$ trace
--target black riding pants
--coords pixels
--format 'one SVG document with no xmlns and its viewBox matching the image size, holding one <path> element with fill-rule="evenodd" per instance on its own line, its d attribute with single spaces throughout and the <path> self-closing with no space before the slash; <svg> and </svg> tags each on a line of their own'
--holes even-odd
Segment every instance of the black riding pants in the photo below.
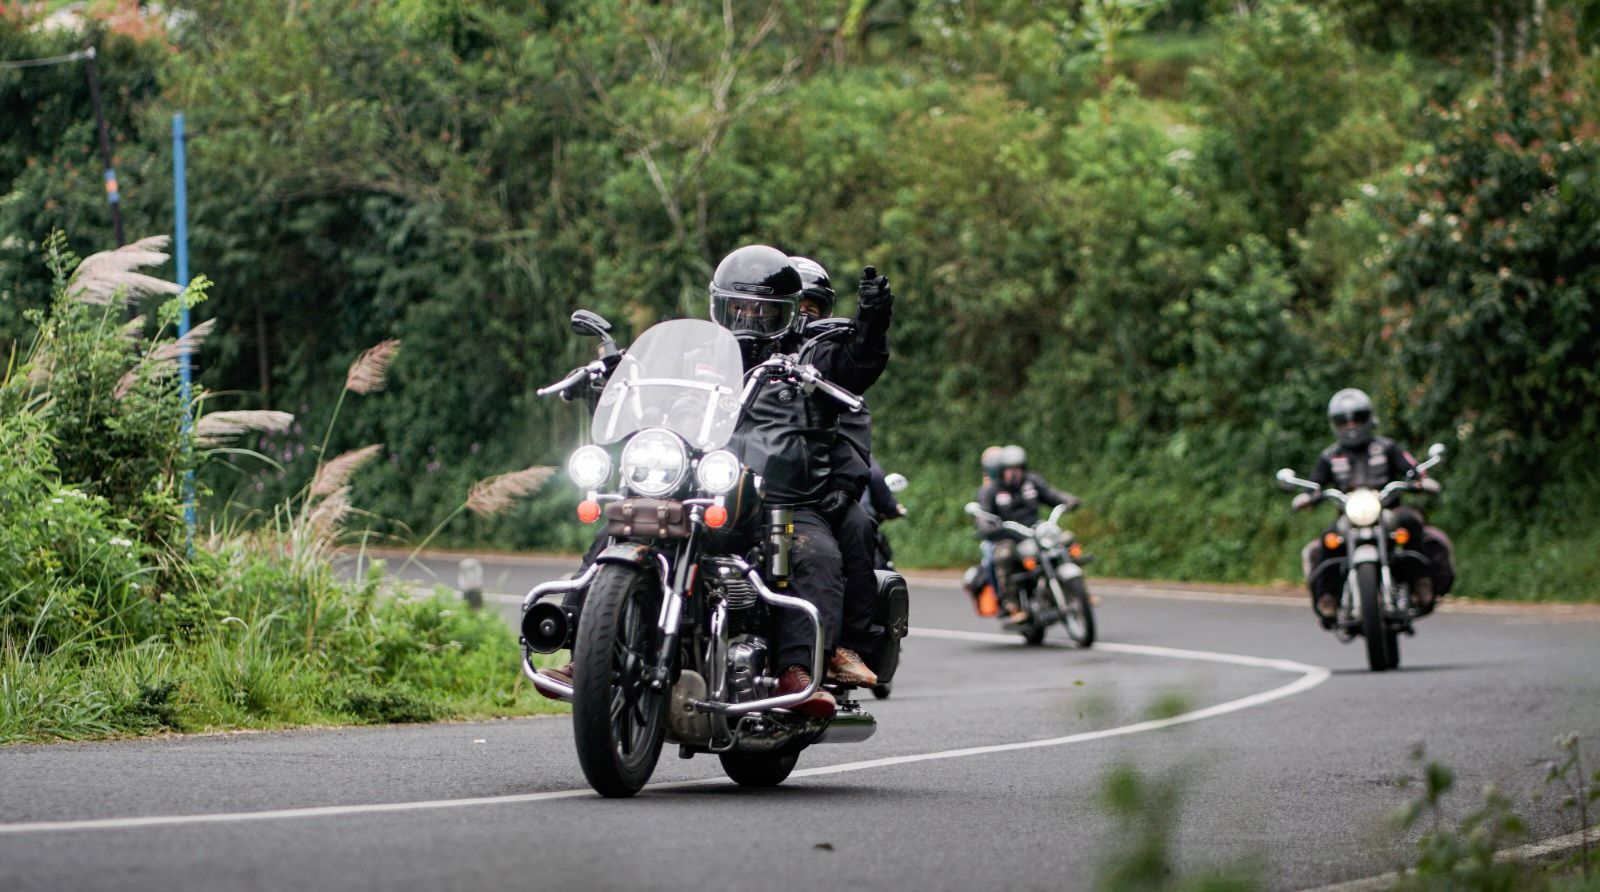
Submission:
<svg viewBox="0 0 1600 892">
<path fill-rule="evenodd" d="M 844 579 L 840 546 L 828 521 L 815 508 L 801 507 L 793 510 L 794 535 L 791 551 L 790 594 L 809 602 L 817 609 L 822 622 L 825 654 L 831 652 L 838 637 L 844 600 Z M 775 665 L 780 672 L 792 665 L 800 665 L 810 672 L 813 650 L 813 632 L 809 620 L 798 610 L 776 608 Z"/>
<path fill-rule="evenodd" d="M 836 518 L 834 529 L 841 554 L 844 583 L 842 623 L 838 644 L 864 654 L 876 644 L 871 629 L 878 593 L 875 569 L 876 525 L 867 511 L 860 503 L 852 501 Z"/>
</svg>

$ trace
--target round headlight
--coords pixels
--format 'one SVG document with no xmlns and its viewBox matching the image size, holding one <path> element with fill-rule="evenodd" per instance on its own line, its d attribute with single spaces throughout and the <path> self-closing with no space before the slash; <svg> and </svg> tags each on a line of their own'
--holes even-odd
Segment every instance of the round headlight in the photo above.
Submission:
<svg viewBox="0 0 1600 892">
<path fill-rule="evenodd" d="M 1346 516 L 1354 526 L 1361 527 L 1370 526 L 1378 522 L 1382 513 L 1382 504 L 1379 495 L 1372 490 L 1362 489 L 1350 494 L 1347 498 L 1345 509 Z"/>
<path fill-rule="evenodd" d="M 683 482 L 688 466 L 688 455 L 682 440 L 676 435 L 664 429 L 652 428 L 639 432 L 624 447 L 621 458 L 621 469 L 623 481 L 633 492 L 650 497 L 660 497 L 672 493 Z"/>
<path fill-rule="evenodd" d="M 1040 523 L 1035 529 L 1035 534 L 1041 546 L 1048 548 L 1054 547 L 1060 543 L 1062 531 L 1058 525 L 1046 521 Z"/>
<path fill-rule="evenodd" d="M 569 476 L 580 489 L 591 490 L 600 488 L 609 477 L 611 469 L 611 460 L 607 451 L 596 445 L 586 445 L 573 452 L 566 463 Z"/>
<path fill-rule="evenodd" d="M 700 459 L 696 469 L 696 480 L 702 490 L 713 495 L 722 495 L 732 490 L 738 483 L 741 467 L 739 460 L 730 452 L 723 450 L 717 450 L 707 454 Z"/>
</svg>

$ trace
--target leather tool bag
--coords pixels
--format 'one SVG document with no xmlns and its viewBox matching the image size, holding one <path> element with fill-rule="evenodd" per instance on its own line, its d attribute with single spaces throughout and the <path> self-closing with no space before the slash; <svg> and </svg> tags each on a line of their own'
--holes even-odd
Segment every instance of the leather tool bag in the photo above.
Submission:
<svg viewBox="0 0 1600 892">
<path fill-rule="evenodd" d="M 689 513 L 682 502 L 641 497 L 626 499 L 608 504 L 605 509 L 608 535 L 627 538 L 686 538 L 690 533 Z"/>
</svg>

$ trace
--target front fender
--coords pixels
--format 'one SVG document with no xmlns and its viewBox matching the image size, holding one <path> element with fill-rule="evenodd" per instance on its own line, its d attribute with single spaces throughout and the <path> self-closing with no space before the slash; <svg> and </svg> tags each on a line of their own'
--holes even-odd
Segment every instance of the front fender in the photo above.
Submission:
<svg viewBox="0 0 1600 892">
<path fill-rule="evenodd" d="M 1377 546 L 1373 544 L 1363 544 L 1357 546 L 1352 553 L 1351 558 L 1351 564 L 1377 563 L 1380 559 L 1379 552 Z"/>
<path fill-rule="evenodd" d="M 648 543 L 624 542 L 612 545 L 603 550 L 595 559 L 595 564 L 629 564 L 648 569 L 654 569 L 653 549 Z"/>
<path fill-rule="evenodd" d="M 1071 561 L 1064 561 L 1056 567 L 1056 572 L 1057 578 L 1064 582 L 1069 582 L 1084 576 L 1084 572 L 1081 566 Z"/>
</svg>

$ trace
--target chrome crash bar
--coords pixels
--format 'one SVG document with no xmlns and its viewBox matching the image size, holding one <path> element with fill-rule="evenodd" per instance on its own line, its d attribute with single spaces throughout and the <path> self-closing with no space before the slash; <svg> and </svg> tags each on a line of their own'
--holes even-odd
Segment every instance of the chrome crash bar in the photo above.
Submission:
<svg viewBox="0 0 1600 892">
<path fill-rule="evenodd" d="M 721 559 L 734 566 L 751 584 L 763 600 L 778 607 L 802 611 L 812 624 L 814 632 L 812 653 L 811 682 L 804 690 L 794 693 L 735 703 L 719 701 L 693 700 L 689 704 L 697 710 L 724 715 L 740 715 L 795 706 L 812 696 L 819 688 L 823 679 L 824 635 L 818 611 L 812 604 L 800 598 L 779 594 L 768 587 L 757 570 L 746 562 L 736 557 L 727 557 Z"/>
<path fill-rule="evenodd" d="M 523 614 L 545 595 L 556 593 L 564 594 L 586 588 L 597 573 L 600 565 L 596 563 L 591 565 L 576 578 L 568 580 L 555 580 L 535 586 L 525 598 L 522 607 Z M 546 695 L 570 702 L 573 692 L 572 687 L 556 680 L 539 674 L 531 664 L 531 652 L 524 646 L 522 661 L 523 671 L 535 687 Z"/>
</svg>

